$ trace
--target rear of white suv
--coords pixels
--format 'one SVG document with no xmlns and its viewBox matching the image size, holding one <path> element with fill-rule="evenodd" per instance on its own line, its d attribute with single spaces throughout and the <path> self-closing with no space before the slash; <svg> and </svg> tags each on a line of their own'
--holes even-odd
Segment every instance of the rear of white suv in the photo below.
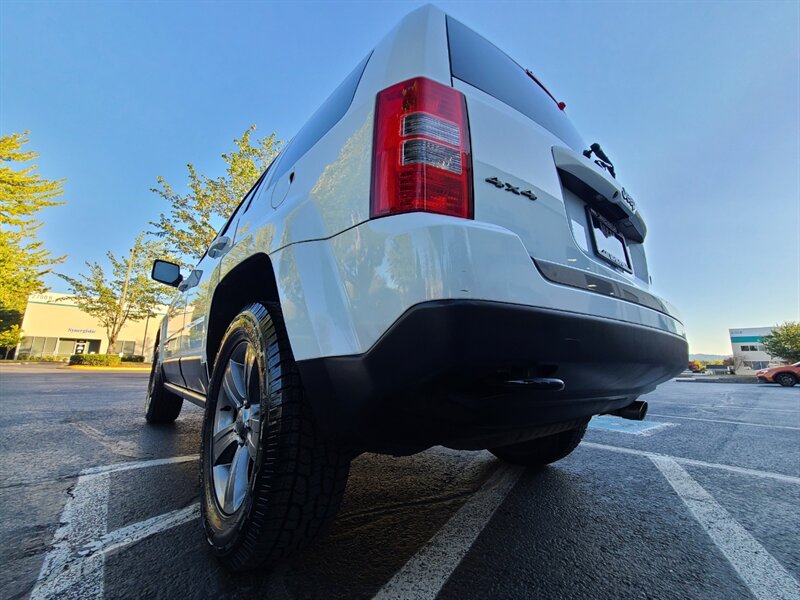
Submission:
<svg viewBox="0 0 800 600">
<path fill-rule="evenodd" d="M 201 467 L 203 519 L 210 545 L 229 567 L 243 569 L 277 559 L 307 543 L 337 512 L 352 455 L 366 451 L 408 455 L 438 444 L 460 449 L 490 448 L 498 457 L 520 464 L 540 466 L 564 457 L 578 445 L 592 415 L 607 413 L 642 419 L 647 406 L 636 399 L 685 368 L 687 348 L 682 325 L 672 308 L 651 292 L 644 248 L 646 228 L 637 204 L 616 180 L 613 166 L 598 145 L 586 147 L 559 104 L 535 77 L 469 28 L 428 5 L 410 14 L 375 47 L 300 131 L 243 200 L 182 289 L 162 327 L 147 402 L 148 422 L 174 421 L 185 398 L 206 408 Z M 162 262 L 153 274 L 170 286 L 182 283 L 176 269 Z"/>
<path fill-rule="evenodd" d="M 450 17 L 432 9 L 410 16 L 426 23 L 422 45 L 429 53 L 423 74 L 384 86 L 412 69 L 387 77 L 403 45 L 393 38 L 390 59 L 381 64 L 381 45 L 375 50 L 362 81 L 374 70 L 382 76 L 375 97 L 369 219 L 317 245 L 310 262 L 330 254 L 345 301 L 341 320 L 352 334 L 351 347 L 312 358 L 298 357 L 303 380 L 317 411 L 331 432 L 375 452 L 409 453 L 440 443 L 459 448 L 486 448 L 536 436 L 559 424 L 575 425 L 593 415 L 625 409 L 639 396 L 682 370 L 687 357 L 683 328 L 668 304 L 649 292 L 649 275 L 644 251 L 645 225 L 633 199 L 608 172 L 608 163 L 581 151 L 587 149 L 557 101 L 527 72 L 489 42 Z"/>
</svg>

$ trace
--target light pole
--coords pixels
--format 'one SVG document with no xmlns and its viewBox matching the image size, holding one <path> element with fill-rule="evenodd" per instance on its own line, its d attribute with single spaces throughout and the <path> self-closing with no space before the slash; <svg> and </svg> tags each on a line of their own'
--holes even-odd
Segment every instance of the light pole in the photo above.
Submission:
<svg viewBox="0 0 800 600">
<path fill-rule="evenodd" d="M 143 342 L 142 347 L 142 356 L 146 358 L 146 354 L 147 348 L 146 344 L 147 342 L 147 332 L 149 323 L 150 313 L 148 312 L 146 319 Z"/>
</svg>

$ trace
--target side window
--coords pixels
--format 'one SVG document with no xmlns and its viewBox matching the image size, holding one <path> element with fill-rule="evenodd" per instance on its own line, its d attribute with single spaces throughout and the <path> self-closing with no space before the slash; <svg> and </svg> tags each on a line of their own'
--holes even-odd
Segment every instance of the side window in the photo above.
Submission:
<svg viewBox="0 0 800 600">
<path fill-rule="evenodd" d="M 218 234 L 218 237 L 226 234 L 230 225 L 240 213 L 244 214 L 249 206 L 252 199 L 257 193 L 269 170 L 269 166 L 262 174 L 247 194 L 246 194 L 237 207 L 228 219 Z"/>
<path fill-rule="evenodd" d="M 245 198 L 246 202 L 242 214 L 245 214 L 249 209 L 254 199 L 260 195 L 268 186 L 268 181 L 270 180 L 271 176 L 270 172 L 272 168 L 279 160 L 282 153 L 281 153 L 271 161 L 253 188 Z"/>
<path fill-rule="evenodd" d="M 363 73 L 371 55 L 370 52 L 356 67 L 335 90 L 300 130 L 285 149 L 276 166 L 273 179 L 281 177 L 342 118 L 349 108 Z"/>
</svg>

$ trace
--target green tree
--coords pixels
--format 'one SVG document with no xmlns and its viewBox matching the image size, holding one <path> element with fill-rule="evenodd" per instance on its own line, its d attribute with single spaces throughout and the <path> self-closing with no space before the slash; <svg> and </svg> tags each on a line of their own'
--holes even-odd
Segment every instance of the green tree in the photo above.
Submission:
<svg viewBox="0 0 800 600">
<path fill-rule="evenodd" d="M 282 144 L 273 133 L 256 141 L 256 146 L 251 145 L 251 136 L 257 127 L 252 124 L 239 139 L 234 139 L 235 149 L 229 153 L 221 154 L 226 166 L 225 174 L 215 179 L 199 173 L 192 164 L 188 164 L 188 193 L 180 194 L 162 177 L 157 177 L 158 187 L 151 190 L 168 203 L 169 211 L 159 215 L 158 220 L 150 223 L 155 229 L 150 232 L 165 242 L 169 251 L 181 257 L 186 265 L 196 264 L 215 237 L 218 226 L 231 214 L 239 202 L 280 150 Z"/>
<path fill-rule="evenodd" d="M 800 361 L 800 322 L 785 322 L 784 324 L 774 327 L 771 335 L 764 337 L 762 341 L 767 353 L 774 358 L 780 358 L 792 363 Z"/>
<path fill-rule="evenodd" d="M 15 163 L 29 163 L 39 155 L 22 147 L 29 142 L 27 131 L 0 137 L 0 244 L 0 346 L 6 356 L 18 342 L 21 334 L 20 327 L 28 297 L 31 293 L 47 291 L 42 278 L 57 264 L 63 261 L 65 257 L 53 257 L 36 238 L 37 232 L 43 223 L 37 218 L 38 212 L 44 208 L 63 204 L 53 199 L 63 193 L 63 180 L 48 180 L 35 173 L 36 165 L 32 164 L 15 170 L 11 165 Z"/>
<path fill-rule="evenodd" d="M 0 349 L 4 350 L 3 357 L 7 359 L 12 349 L 13 349 L 19 344 L 21 337 L 21 330 L 19 325 L 11 325 L 11 326 L 1 331 L 0 332 Z"/>
<path fill-rule="evenodd" d="M 110 353 L 123 326 L 130 321 L 136 321 L 155 316 L 155 308 L 166 301 L 166 288 L 150 279 L 150 271 L 154 258 L 165 256 L 166 250 L 163 243 L 145 239 L 144 234 L 140 234 L 136 239 L 127 257 L 118 257 L 109 251 L 107 257 L 111 267 L 110 275 L 106 273 L 106 269 L 97 262 L 86 262 L 88 271 L 75 278 L 59 274 L 66 281 L 79 308 L 96 319 L 105 328 Z"/>
</svg>

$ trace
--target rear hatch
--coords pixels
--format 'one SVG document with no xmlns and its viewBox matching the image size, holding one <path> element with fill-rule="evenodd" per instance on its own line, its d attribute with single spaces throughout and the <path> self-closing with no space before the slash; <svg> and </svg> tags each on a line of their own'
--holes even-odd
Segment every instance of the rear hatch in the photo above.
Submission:
<svg viewBox="0 0 800 600">
<path fill-rule="evenodd" d="M 456 20 L 446 17 L 453 87 L 466 94 L 474 174 L 474 219 L 500 225 L 517 234 L 541 269 L 555 264 L 646 288 L 649 278 L 642 242 L 646 234 L 644 222 L 633 200 L 596 156 L 585 157 L 582 150 L 589 148 L 567 118 L 563 108 L 533 76 L 495 46 Z"/>
</svg>

